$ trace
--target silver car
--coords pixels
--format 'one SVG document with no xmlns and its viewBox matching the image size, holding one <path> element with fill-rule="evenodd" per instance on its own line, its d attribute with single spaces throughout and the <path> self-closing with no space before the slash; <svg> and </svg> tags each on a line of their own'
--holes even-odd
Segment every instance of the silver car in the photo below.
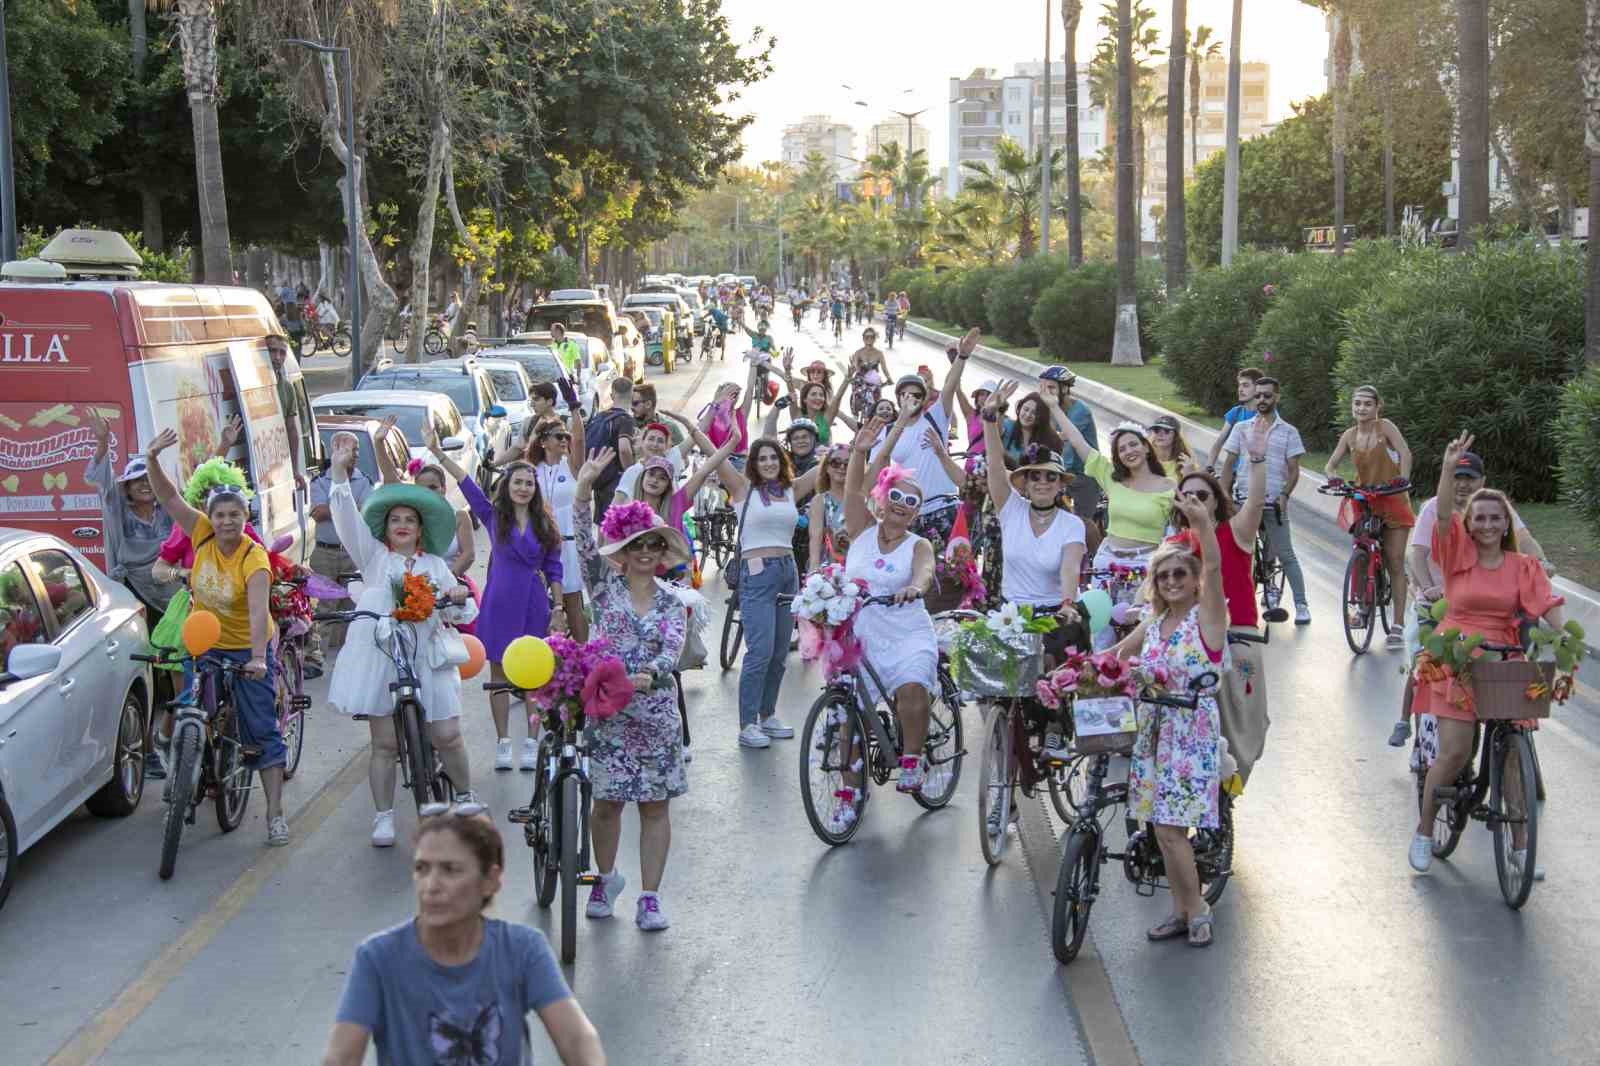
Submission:
<svg viewBox="0 0 1600 1066">
<path fill-rule="evenodd" d="M 81 554 L 56 537 L 15 529 L 0 530 L 0 746 L 0 905 L 15 881 L 18 857 L 82 804 L 101 817 L 125 817 L 136 809 L 143 793 L 145 740 L 153 684 L 148 667 L 131 657 L 147 650 L 147 626 L 143 607 L 128 589 L 110 580 Z"/>
</svg>

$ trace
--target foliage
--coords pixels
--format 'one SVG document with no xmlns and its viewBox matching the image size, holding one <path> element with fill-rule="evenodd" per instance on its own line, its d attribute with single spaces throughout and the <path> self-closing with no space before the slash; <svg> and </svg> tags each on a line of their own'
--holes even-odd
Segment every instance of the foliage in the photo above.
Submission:
<svg viewBox="0 0 1600 1066">
<path fill-rule="evenodd" d="M 1538 231 L 1545 215 L 1587 184 L 1583 96 L 1575 87 L 1584 47 L 1584 4 L 1561 0 L 1489 0 L 1489 14 L 1493 46 L 1490 67 L 1490 111 L 1496 125 L 1490 133 L 1503 165 L 1510 172 L 1513 201 L 1524 225 Z"/>
<path fill-rule="evenodd" d="M 1023 347 L 1037 345 L 1039 341 L 1030 317 L 1041 295 L 1057 281 L 1069 267 L 1064 253 L 1023 260 L 1001 269 L 991 285 L 986 298 L 986 311 L 993 333 L 1008 343 Z"/>
<path fill-rule="evenodd" d="M 978 326 L 985 334 L 993 332 L 987 309 L 987 297 L 990 286 L 1005 271 L 1005 267 L 978 265 L 962 272 L 958 281 L 953 283 L 954 292 L 945 298 L 945 309 L 954 314 L 947 320 L 965 327 Z"/>
<path fill-rule="evenodd" d="M 1474 449 L 1486 459 L 1495 485 L 1517 500 L 1550 501 L 1558 485 L 1551 475 L 1559 460 L 1556 436 L 1549 429 L 1562 400 L 1562 386 L 1581 369 L 1584 335 L 1584 262 L 1576 251 L 1553 250 L 1534 240 L 1512 243 L 1482 243 L 1467 254 L 1408 256 L 1386 281 L 1348 312 L 1347 335 L 1335 375 L 1342 389 L 1372 383 L 1383 397 L 1386 414 L 1404 431 L 1416 457 L 1414 469 L 1424 491 L 1431 491 L 1432 472 L 1438 469 L 1443 443 L 1464 429 L 1477 437 Z"/>
<path fill-rule="evenodd" d="M 1241 253 L 1231 265 L 1193 273 L 1181 298 L 1168 305 L 1154 322 L 1153 333 L 1163 357 L 1162 371 L 1187 398 L 1209 413 L 1220 415 L 1236 402 L 1235 379 L 1245 350 L 1272 298 L 1265 291 L 1269 285 L 1280 291 L 1290 282 L 1304 257 L 1293 257 L 1280 253 Z"/>
<path fill-rule="evenodd" d="M 937 275 L 929 288 L 928 314 L 946 322 L 955 322 L 959 320 L 959 312 L 957 297 L 964 272 L 959 270 L 949 270 Z M 918 310 L 917 305 L 913 302 L 913 311 Z"/>
<path fill-rule="evenodd" d="M 1015 237 L 1015 255 L 1025 260 L 1036 252 L 1043 164 L 1043 145 L 1030 154 L 1011 138 L 1003 136 L 994 145 L 995 163 L 993 167 L 982 161 L 963 161 L 962 166 L 969 172 L 963 180 L 963 189 L 976 198 L 990 200 L 1004 232 Z M 1061 185 L 1061 150 L 1052 148 L 1050 160 L 1052 190 Z"/>
<path fill-rule="evenodd" d="M 1564 499 L 1582 516 L 1588 526 L 1591 540 L 1600 547 L 1600 368 L 1591 368 L 1567 383 L 1562 397 L 1560 413 L 1554 425 L 1560 457 L 1560 482 Z"/>
<path fill-rule="evenodd" d="M 1030 318 L 1043 356 L 1065 362 L 1085 360 L 1108 361 L 1111 357 L 1116 317 L 1117 276 L 1114 266 L 1103 262 L 1090 262 L 1075 270 L 1066 270 L 1040 295 Z M 1142 343 L 1146 352 L 1154 355 L 1152 325 L 1159 318 L 1165 301 L 1161 265 L 1157 260 L 1143 260 L 1138 264 L 1137 277 L 1138 308 Z"/>
<path fill-rule="evenodd" d="M 1328 254 L 1303 255 L 1295 281 L 1274 293 L 1240 363 L 1257 367 L 1280 381 L 1282 416 L 1298 428 L 1308 448 L 1330 451 L 1347 420 L 1349 394 L 1339 395 L 1333 377 L 1345 331 L 1345 312 L 1361 301 L 1372 288 L 1385 284 L 1401 265 L 1402 253 L 1392 243 L 1367 241 L 1356 244 L 1341 258 Z M 1423 250 L 1412 250 L 1410 256 L 1433 254 Z"/>
</svg>

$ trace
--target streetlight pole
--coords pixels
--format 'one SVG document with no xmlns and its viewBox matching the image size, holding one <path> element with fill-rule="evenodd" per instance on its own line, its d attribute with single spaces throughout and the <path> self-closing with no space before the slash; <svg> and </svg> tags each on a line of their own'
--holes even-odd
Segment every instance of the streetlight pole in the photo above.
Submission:
<svg viewBox="0 0 1600 1066">
<path fill-rule="evenodd" d="M 914 119 L 930 109 L 924 108 L 914 112 L 905 112 L 891 109 L 893 113 L 905 119 L 907 123 L 907 140 L 904 155 L 904 161 L 909 178 L 911 156 L 914 149 Z M 907 208 L 915 209 L 915 190 L 910 190 L 908 194 Z"/>
<path fill-rule="evenodd" d="M 4 0 L 0 0 L 0 217 L 0 260 L 9 261 L 16 259 L 18 252 L 14 181 L 13 144 L 8 62 L 6 49 Z"/>
<path fill-rule="evenodd" d="M 1039 251 L 1042 256 L 1049 253 L 1051 178 L 1051 111 L 1052 107 L 1051 84 L 1051 0 L 1045 0 L 1044 9 L 1045 25 L 1043 83 L 1044 104 L 1043 109 L 1043 129 L 1041 153 L 1041 222 Z"/>
<path fill-rule="evenodd" d="M 362 356 L 362 305 L 359 234 L 360 230 L 359 205 L 356 184 L 358 177 L 356 130 L 353 102 L 353 80 L 350 48 L 332 46 L 304 39 L 292 38 L 284 41 L 320 53 L 336 55 L 340 62 L 343 76 L 340 86 L 340 105 L 344 112 L 349 163 L 346 176 L 345 207 L 347 221 L 348 263 L 348 288 L 350 296 L 351 345 L 351 388 L 357 387 L 361 376 Z"/>
</svg>

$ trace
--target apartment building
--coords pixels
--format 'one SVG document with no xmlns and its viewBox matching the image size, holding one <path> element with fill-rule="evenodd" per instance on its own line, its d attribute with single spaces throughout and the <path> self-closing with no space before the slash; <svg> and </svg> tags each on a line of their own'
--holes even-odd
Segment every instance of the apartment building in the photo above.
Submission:
<svg viewBox="0 0 1600 1066">
<path fill-rule="evenodd" d="M 1044 64 L 1036 61 L 1015 64 L 1012 74 L 1000 76 L 994 68 L 977 68 L 965 78 L 949 78 L 950 104 L 948 123 L 948 178 L 944 187 L 946 197 L 955 198 L 966 176 L 962 163 L 971 161 L 994 165 L 994 146 L 1001 137 L 1009 137 L 1030 153 L 1044 141 Z M 1081 64 L 1078 80 L 1079 150 L 1084 159 L 1095 156 L 1107 143 L 1106 110 L 1090 105 L 1087 77 Z M 1051 63 L 1051 145 L 1065 146 L 1066 104 L 1065 63 Z"/>
<path fill-rule="evenodd" d="M 1219 57 L 1201 64 L 1200 107 L 1197 129 L 1192 130 L 1190 103 L 1185 101 L 1184 130 L 1185 177 L 1192 178 L 1196 161 L 1202 163 L 1225 147 L 1225 131 L 1228 63 Z M 1270 65 L 1265 62 L 1241 63 L 1240 140 L 1244 141 L 1265 134 L 1273 126 L 1266 117 L 1270 91 Z M 1164 201 L 1166 193 L 1166 134 L 1163 122 L 1153 124 L 1146 132 L 1146 162 L 1144 178 L 1144 193 L 1158 202 Z M 1197 145 L 1191 135 L 1197 135 Z"/>
<path fill-rule="evenodd" d="M 836 121 L 829 116 L 818 114 L 804 117 L 798 122 L 785 127 L 782 137 L 780 158 L 784 164 L 796 169 L 803 167 L 808 154 L 813 151 L 821 153 L 833 165 L 836 181 L 851 181 L 858 175 L 860 168 L 855 132 L 848 124 Z"/>
<path fill-rule="evenodd" d="M 892 143 L 901 145 L 902 154 L 906 151 L 907 129 L 907 121 L 899 115 L 892 115 L 876 123 L 867 133 L 865 151 L 869 155 L 880 151 L 884 145 Z M 911 150 L 926 153 L 929 147 L 929 131 L 918 119 L 913 119 L 910 126 L 911 134 Z"/>
</svg>

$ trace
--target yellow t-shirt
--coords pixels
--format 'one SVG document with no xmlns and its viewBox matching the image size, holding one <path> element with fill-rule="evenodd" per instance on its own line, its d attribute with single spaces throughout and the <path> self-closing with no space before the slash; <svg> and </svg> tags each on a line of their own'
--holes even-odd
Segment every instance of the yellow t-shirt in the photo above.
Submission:
<svg viewBox="0 0 1600 1066">
<path fill-rule="evenodd" d="M 227 650 L 251 649 L 251 637 L 246 583 L 258 571 L 271 571 L 266 549 L 246 535 L 230 557 L 220 553 L 210 521 L 203 515 L 198 518 L 191 535 L 192 542 L 196 547 L 190 582 L 193 608 L 211 611 L 219 618 L 221 633 L 217 648 Z M 268 639 L 273 634 L 270 616 L 268 622 Z"/>
</svg>

